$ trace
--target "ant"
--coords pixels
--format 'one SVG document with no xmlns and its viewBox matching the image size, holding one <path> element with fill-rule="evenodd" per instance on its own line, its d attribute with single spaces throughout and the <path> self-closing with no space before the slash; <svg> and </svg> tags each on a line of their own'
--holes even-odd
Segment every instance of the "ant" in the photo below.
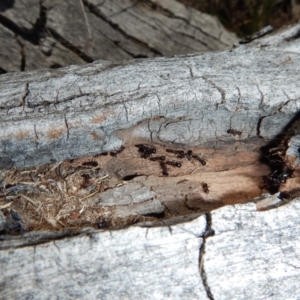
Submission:
<svg viewBox="0 0 300 300">
<path fill-rule="evenodd" d="M 242 135 L 242 131 L 240 131 L 233 129 L 228 129 L 227 132 L 229 135 L 233 135 L 234 136 L 238 135 L 241 136 Z"/>
<path fill-rule="evenodd" d="M 83 161 L 82 166 L 85 166 L 94 167 L 98 166 L 98 162 L 97 162 L 93 160 L 90 161 L 84 162 Z"/>
<path fill-rule="evenodd" d="M 279 196 L 278 197 L 279 199 L 284 200 L 291 200 L 300 196 L 300 189 L 298 188 L 288 191 L 284 191 L 280 192 Z"/>
<path fill-rule="evenodd" d="M 282 183 L 286 183 L 286 180 L 291 177 L 292 177 L 293 173 L 294 170 L 288 166 L 287 166 L 285 162 L 281 162 L 281 164 L 278 164 L 277 168 L 272 174 L 268 176 L 264 176 L 263 179 L 264 187 L 268 189 L 271 194 L 278 192 L 279 188 Z"/>
<path fill-rule="evenodd" d="M 202 158 L 200 158 L 200 157 L 196 155 L 192 155 L 192 159 L 193 158 L 199 161 L 203 166 L 206 165 L 206 161 Z"/>
<path fill-rule="evenodd" d="M 98 222 L 97 226 L 99 229 L 103 229 L 108 227 L 108 225 L 105 219 L 100 219 Z"/>
<path fill-rule="evenodd" d="M 262 176 L 263 183 L 262 187 L 268 190 L 270 194 L 274 194 L 278 192 L 281 185 L 286 183 L 287 180 L 293 176 L 294 169 L 289 164 L 284 158 L 283 145 L 281 144 L 273 144 L 268 147 L 263 149 L 263 154 L 262 161 L 269 164 L 271 170 L 271 174 L 267 176 Z"/>
<path fill-rule="evenodd" d="M 165 156 L 158 156 L 156 157 L 150 157 L 150 160 L 153 161 L 164 161 L 165 160 Z"/>
<path fill-rule="evenodd" d="M 172 153 L 177 154 L 177 158 L 181 159 L 186 158 L 189 160 L 193 159 L 191 158 L 198 160 L 203 166 L 206 165 L 206 161 L 202 158 L 201 159 L 198 155 L 194 155 L 192 150 L 187 150 L 186 154 L 183 150 L 180 150 L 166 149 L 166 151 Z"/>
<path fill-rule="evenodd" d="M 277 179 L 270 176 L 263 176 L 262 179 L 263 179 L 263 183 L 262 187 L 267 189 L 268 190 L 270 194 L 274 194 L 278 192 L 280 185 L 280 181 Z"/>
<path fill-rule="evenodd" d="M 166 149 L 166 152 L 173 153 L 179 155 L 183 155 L 184 153 L 184 151 L 182 150 L 176 150 L 170 149 Z"/>
<path fill-rule="evenodd" d="M 110 155 L 113 157 L 115 157 L 122 152 L 122 151 L 126 148 L 123 146 L 122 145 L 120 149 L 116 151 L 110 152 Z"/>
<path fill-rule="evenodd" d="M 187 153 L 184 153 L 184 151 L 181 153 L 177 155 L 177 158 L 183 159 L 181 158 L 188 158 L 186 159 L 191 160 L 193 153 L 193 151 L 192 150 L 188 150 Z"/>
<path fill-rule="evenodd" d="M 209 193 L 209 191 L 208 184 L 204 182 L 203 181 L 201 185 L 202 185 L 203 192 L 207 194 Z"/>
<path fill-rule="evenodd" d="M 102 156 L 107 156 L 108 154 L 108 152 L 102 152 L 104 153 L 97 154 L 92 157 L 96 158 Z"/>
<path fill-rule="evenodd" d="M 188 150 L 186 154 L 184 155 L 188 160 L 192 160 L 191 159 L 193 156 L 193 151 L 192 150 Z"/>
<path fill-rule="evenodd" d="M 181 167 L 181 163 L 180 162 L 172 161 L 166 161 L 165 164 L 173 166 L 179 168 Z"/>
<path fill-rule="evenodd" d="M 85 188 L 83 189 L 87 188 L 87 187 L 90 177 L 88 174 L 82 174 L 81 177 L 83 178 L 81 186 L 81 188 Z"/>
<path fill-rule="evenodd" d="M 142 144 L 138 144 L 136 145 L 135 146 L 140 149 L 138 150 L 141 154 L 141 157 L 146 159 L 147 158 L 151 156 L 151 155 L 156 153 L 156 149 L 153 147 L 146 146 Z"/>
<path fill-rule="evenodd" d="M 282 200 L 290 200 L 291 198 L 291 193 L 288 191 L 283 191 L 279 194 L 278 198 Z M 299 191 L 298 192 L 299 194 Z"/>
<path fill-rule="evenodd" d="M 168 170 L 165 163 L 162 161 L 160 162 L 160 166 L 162 170 L 162 174 L 166 176 L 168 176 L 169 175 Z"/>
<path fill-rule="evenodd" d="M 185 150 L 180 150 L 166 149 L 166 152 L 173 153 L 177 155 L 178 156 L 176 157 L 181 159 L 186 157 L 187 158 L 190 160 L 193 153 L 191 150 L 188 150 L 186 154 L 184 151 Z"/>
</svg>

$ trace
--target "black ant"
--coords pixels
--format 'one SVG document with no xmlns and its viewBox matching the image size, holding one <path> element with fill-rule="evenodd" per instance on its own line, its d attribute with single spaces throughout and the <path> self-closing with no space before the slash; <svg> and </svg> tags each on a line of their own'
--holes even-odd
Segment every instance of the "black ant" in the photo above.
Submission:
<svg viewBox="0 0 300 300">
<path fill-rule="evenodd" d="M 82 166 L 85 166 L 94 167 L 98 166 L 98 162 L 97 162 L 93 160 L 90 161 L 84 162 L 83 161 Z"/>
<path fill-rule="evenodd" d="M 242 135 L 242 131 L 240 131 L 233 129 L 228 129 L 227 132 L 229 135 L 233 135 L 234 136 L 238 135 L 241 136 Z"/>
<path fill-rule="evenodd" d="M 276 143 L 275 141 L 271 143 L 268 146 L 261 148 L 263 156 L 261 157 L 261 161 L 268 164 L 271 170 L 271 174 L 267 176 L 262 176 L 263 183 L 262 187 L 268 190 L 270 194 L 274 194 L 278 192 L 282 184 L 285 184 L 287 180 L 293 176 L 294 168 L 286 161 L 285 156 L 286 149 L 285 148 L 285 142 L 276 140 Z"/>
<path fill-rule="evenodd" d="M 201 185 L 202 185 L 203 192 L 207 194 L 209 193 L 209 191 L 208 184 L 204 182 L 203 181 Z"/>
<path fill-rule="evenodd" d="M 98 221 L 97 226 L 99 229 L 107 228 L 108 226 L 108 225 L 105 219 L 102 219 Z"/>
<path fill-rule="evenodd" d="M 295 198 L 300 196 L 300 189 L 298 188 L 288 191 L 284 191 L 280 192 L 280 193 L 278 197 L 278 198 L 282 200 L 291 200 Z"/>
<path fill-rule="evenodd" d="M 184 155 L 188 160 L 192 160 L 191 159 L 193 156 L 193 151 L 192 150 L 188 150 L 186 154 Z"/>
<path fill-rule="evenodd" d="M 262 177 L 263 181 L 263 185 L 262 187 L 267 189 L 270 192 L 268 193 L 274 194 L 278 192 L 280 185 L 280 181 L 279 181 L 275 179 L 270 176 L 264 176 Z"/>
<path fill-rule="evenodd" d="M 165 163 L 162 161 L 160 162 L 160 166 L 162 170 L 162 174 L 166 176 L 168 176 L 169 175 L 168 170 Z"/>
<path fill-rule="evenodd" d="M 206 165 L 206 161 L 203 159 L 196 155 L 192 155 L 192 159 L 193 158 L 199 161 L 203 166 Z"/>
<path fill-rule="evenodd" d="M 110 152 L 110 155 L 113 157 L 115 157 L 122 152 L 122 151 L 126 148 L 123 146 L 122 145 L 120 149 L 116 151 Z"/>
<path fill-rule="evenodd" d="M 151 155 L 156 153 L 156 149 L 154 147 L 146 146 L 142 144 L 138 144 L 136 145 L 135 146 L 140 149 L 138 150 L 141 154 L 142 159 L 143 158 L 147 158 L 151 156 Z"/>
<path fill-rule="evenodd" d="M 178 156 L 176 157 L 181 159 L 186 157 L 187 158 L 190 160 L 193 153 L 191 150 L 188 150 L 186 154 L 184 151 L 185 150 L 180 150 L 166 149 L 166 152 L 173 153 L 177 155 Z"/>
<path fill-rule="evenodd" d="M 94 155 L 94 159 L 95 158 L 102 156 L 107 156 L 108 154 L 108 152 L 104 152 L 99 154 Z"/>
<path fill-rule="evenodd" d="M 153 161 L 164 161 L 165 160 L 165 156 L 158 156 L 156 157 L 150 157 L 150 160 Z"/>
<path fill-rule="evenodd" d="M 181 158 L 188 158 L 186 159 L 191 160 L 193 153 L 193 151 L 191 150 L 189 150 L 185 153 L 183 152 L 177 155 L 177 158 L 183 159 Z"/>
<path fill-rule="evenodd" d="M 193 151 L 191 150 L 187 150 L 186 154 L 183 150 L 180 150 L 166 149 L 166 151 L 172 153 L 177 154 L 177 158 L 181 159 L 186 158 L 189 160 L 193 159 L 191 158 L 198 160 L 203 166 L 206 165 L 206 161 L 202 158 L 201 158 L 197 155 L 193 155 Z"/>
<path fill-rule="evenodd" d="M 166 152 L 173 153 L 179 155 L 183 155 L 184 153 L 184 151 L 182 150 L 176 150 L 170 149 L 166 149 Z"/>
<path fill-rule="evenodd" d="M 273 194 L 277 192 L 281 184 L 285 183 L 288 178 L 292 177 L 293 171 L 293 169 L 288 166 L 287 166 L 285 162 L 282 162 L 276 161 L 276 169 L 271 175 L 263 177 L 264 187 L 268 189 L 271 194 Z"/>
<path fill-rule="evenodd" d="M 82 174 L 81 176 L 83 179 L 81 186 L 81 188 L 85 188 L 83 189 L 87 188 L 87 187 L 90 177 L 88 174 Z"/>
<path fill-rule="evenodd" d="M 165 164 L 173 166 L 179 168 L 181 167 L 181 163 L 180 162 L 172 161 L 166 161 Z"/>
</svg>

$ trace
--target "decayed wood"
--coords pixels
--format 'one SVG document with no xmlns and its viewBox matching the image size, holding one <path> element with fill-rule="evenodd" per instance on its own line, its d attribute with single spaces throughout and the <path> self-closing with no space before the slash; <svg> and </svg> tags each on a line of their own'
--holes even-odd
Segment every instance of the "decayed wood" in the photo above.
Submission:
<svg viewBox="0 0 300 300">
<path fill-rule="evenodd" d="M 16 190 L 32 190 L 32 185 L 38 185 L 40 193 L 33 198 L 19 191 L 22 202 L 14 201 L 10 208 L 18 212 L 28 206 L 32 211 L 29 218 L 24 216 L 25 228 L 45 229 L 49 227 L 57 229 L 71 226 L 93 225 L 103 227 L 103 219 L 113 227 L 149 220 L 147 214 L 166 219 L 199 214 L 223 205 L 244 202 L 260 196 L 264 191 L 261 177 L 270 175 L 270 169 L 261 160 L 261 147 L 281 132 L 294 117 L 299 97 L 297 47 L 299 40 L 293 38 L 297 33 L 299 24 L 272 37 L 265 38 L 229 51 L 182 57 L 129 61 L 114 63 L 102 61 L 85 66 L 74 66 L 54 71 L 34 72 L 1 76 L 1 168 L 24 168 L 86 156 L 73 161 L 50 165 L 47 170 L 28 170 L 22 173 L 2 173 L 2 179 L 9 186 L 18 185 L 3 193 L 2 201 L 7 201 L 4 195 L 15 198 Z M 157 156 L 165 156 L 167 162 L 180 163 L 181 167 L 166 165 L 163 169 L 159 162 L 143 158 L 136 144 L 145 143 L 155 147 Z M 296 139 L 291 145 L 286 163 L 294 169 L 297 165 L 297 144 Z M 185 150 L 185 156 L 179 158 L 176 154 L 167 152 L 168 148 Z M 297 187 L 298 173 L 294 171 L 294 177 L 289 182 L 289 189 Z M 187 156 L 188 150 L 194 151 L 195 158 Z M 285 174 L 275 180 L 286 181 Z M 47 202 L 52 202 L 52 213 L 48 208 Z M 53 170 L 58 175 L 54 178 L 49 175 Z M 56 187 L 50 186 L 50 180 L 55 181 Z M 108 151 L 112 152 L 106 156 L 98 155 Z M 44 211 L 41 215 L 35 206 Z M 88 178 L 84 184 L 82 177 Z M 296 134 L 291 132 L 289 139 Z M 102 178 L 108 178 L 104 184 Z M 32 179 L 32 171 L 36 179 Z"/>
<path fill-rule="evenodd" d="M 27 1 L 17 0 L 12 3 L 1 3 L 0 22 L 1 43 L 0 64 L 0 70 L 4 72 L 56 68 L 73 64 L 82 64 L 100 59 L 114 61 L 142 57 L 150 57 L 183 54 L 216 50 L 222 50 L 232 46 L 237 40 L 235 35 L 226 31 L 216 18 L 186 7 L 175 1 L 135 1 L 131 0 L 113 1 L 63 1 L 33 0 Z M 84 9 L 80 3 L 84 4 Z"/>
<path fill-rule="evenodd" d="M 119 201 L 127 201 L 133 194 L 132 202 L 160 200 L 165 206 L 172 201 L 177 203 L 166 207 L 169 211 L 181 204 L 195 214 L 200 194 L 202 203 L 221 201 L 225 204 L 238 200 L 243 201 L 260 195 L 259 182 L 262 175 L 268 175 L 271 171 L 259 160 L 260 148 L 279 134 L 285 132 L 286 160 L 296 172 L 281 188 L 292 189 L 298 185 L 299 175 L 297 170 L 299 141 L 297 119 L 291 120 L 296 116 L 299 99 L 299 42 L 297 38 L 300 25 L 296 25 L 271 37 L 267 37 L 225 52 L 119 63 L 100 62 L 82 67 L 71 67 L 57 71 L 35 72 L 0 76 L 1 122 L 1 168 L 11 168 L 14 164 L 21 168 L 67 159 L 115 151 L 124 145 L 124 151 L 116 156 L 95 157 L 115 185 L 110 192 L 120 193 Z M 85 292 L 100 298 L 126 294 L 128 289 L 133 297 L 152 298 L 158 290 L 158 297 L 185 298 L 202 298 L 204 290 L 208 298 L 223 298 L 223 290 L 229 298 L 236 294 L 239 299 L 250 299 L 269 296 L 278 299 L 285 295 L 298 295 L 297 286 L 292 283 L 297 276 L 297 257 L 289 244 L 286 249 L 281 243 L 291 243 L 286 239 L 292 227 L 295 235 L 290 235 L 296 243 L 298 238 L 298 203 L 293 203 L 271 211 L 255 211 L 254 204 L 222 208 L 184 225 L 174 225 L 169 228 L 131 228 L 121 231 L 90 233 L 95 240 L 80 236 L 28 247 L 28 239 L 22 241 L 4 237 L 1 264 L 5 272 L 1 278 L 2 294 L 6 297 L 37 295 L 49 282 L 57 287 L 57 294 L 62 297 L 83 296 L 76 286 L 82 284 L 88 288 Z M 206 159 L 207 164 L 182 159 L 182 168 L 172 168 L 169 176 L 163 176 L 160 167 L 141 157 L 135 145 L 140 142 L 156 147 L 158 154 L 166 153 L 166 148 L 192 150 Z M 250 277 L 245 276 L 245 289 L 241 288 L 241 280 L 231 280 L 221 267 L 224 261 L 229 272 L 253 272 Z M 94 205 L 118 200 L 107 192 L 89 200 Z M 274 259 L 283 263 L 278 267 L 292 275 L 284 285 L 285 276 L 280 273 L 274 279 Z M 62 166 L 72 168 L 89 161 L 90 157 L 63 162 Z M 14 266 L 38 253 L 20 275 Z M 160 278 L 153 265 L 161 271 L 167 258 L 167 265 L 177 265 Z M 252 266 L 254 240 L 262 236 L 268 241 L 255 248 L 255 262 Z M 150 254 L 147 239 L 150 233 L 157 246 Z M 104 289 L 95 273 L 109 276 Z M 100 262 L 103 258 L 108 269 L 91 261 L 93 252 Z M 210 183 L 210 192 L 206 195 L 201 184 L 204 180 Z M 136 177 L 120 186 L 125 177 L 136 173 L 143 176 Z M 141 263 L 136 261 L 136 249 L 145 263 L 140 271 Z M 58 282 L 55 278 L 62 269 L 67 276 Z M 179 197 L 176 185 L 183 184 L 184 194 Z M 197 266 L 199 262 L 199 277 L 192 277 Z M 179 268 L 184 277 L 174 277 L 168 274 L 177 274 Z M 187 253 L 194 256 L 187 263 L 184 259 Z M 264 269 L 265 281 L 256 271 Z M 155 266 L 149 254 L 159 258 Z M 270 243 L 275 240 L 273 252 L 269 252 Z M 203 244 L 199 245 L 198 236 L 203 237 Z M 188 237 L 193 236 L 190 243 L 184 244 Z M 269 295 L 274 289 L 279 297 Z M 267 259 L 267 264 L 260 263 L 261 259 Z M 131 273 L 136 284 L 132 287 Z M 146 286 L 147 295 L 140 291 Z M 176 194 L 182 202 L 174 201 Z M 234 132 L 227 129 L 241 131 L 241 135 Z M 150 199 L 144 199 L 142 195 L 149 195 Z M 172 241 L 165 239 L 169 233 Z M 179 241 L 178 249 L 173 241 Z M 121 266 L 115 274 L 116 265 Z M 48 275 L 52 268 L 54 276 Z M 278 227 L 283 235 L 278 236 Z M 48 295 L 54 294 L 51 288 Z M 276 288 L 280 283 L 282 290 Z"/>
</svg>

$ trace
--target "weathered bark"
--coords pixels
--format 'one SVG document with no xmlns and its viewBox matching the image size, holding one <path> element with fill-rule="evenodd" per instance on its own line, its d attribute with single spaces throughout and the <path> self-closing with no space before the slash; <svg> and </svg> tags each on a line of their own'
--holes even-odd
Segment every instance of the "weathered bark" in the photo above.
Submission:
<svg viewBox="0 0 300 300">
<path fill-rule="evenodd" d="M 251 299 L 266 298 L 274 300 L 289 297 L 295 299 L 300 293 L 298 281 L 299 277 L 299 259 L 300 227 L 298 214 L 300 202 L 293 202 L 288 206 L 284 206 L 274 210 L 262 212 L 256 211 L 254 204 L 227 206 L 211 213 L 211 225 L 215 232 L 215 236 L 205 237 L 205 231 L 210 228 L 206 224 L 207 218 L 201 217 L 189 223 L 172 226 L 170 230 L 166 227 L 149 229 L 134 227 L 123 230 L 108 232 L 85 231 L 80 235 L 48 242 L 44 232 L 40 234 L 44 243 L 33 244 L 39 240 L 33 238 L 33 234 L 26 234 L 22 241 L 12 236 L 6 236 L 6 241 L 1 242 L 0 263 L 1 268 L 0 285 L 0 294 L 3 299 L 20 298 L 46 299 L 56 296 L 62 298 L 107 299 L 126 298 L 160 299 L 168 297 L 174 299 Z"/>
<path fill-rule="evenodd" d="M 5 72 L 53 68 L 102 60 L 116 61 L 141 57 L 167 56 L 225 49 L 232 46 L 237 39 L 235 35 L 227 32 L 216 18 L 189 8 L 173 0 L 153 1 L 141 1 L 127 0 L 117 1 L 83 0 L 85 12 L 81 6 L 81 0 L 70 1 L 50 0 L 33 0 L 27 1 L 17 0 L 0 2 L 0 40 L 1 44 L 0 63 L 0 71 Z"/>
<path fill-rule="evenodd" d="M 109 151 L 115 151 L 124 145 L 124 151 L 115 157 L 94 157 L 114 182 L 114 187 L 101 194 L 89 198 L 91 205 L 100 205 L 112 199 L 114 205 L 122 204 L 125 209 L 140 203 L 140 209 L 154 200 L 159 200 L 172 218 L 204 212 L 203 205 L 221 205 L 246 201 L 262 194 L 261 177 L 271 172 L 261 161 L 261 148 L 273 139 L 284 163 L 294 170 L 293 178 L 274 178 L 287 180 L 278 187 L 283 190 L 296 188 L 299 182 L 298 161 L 299 145 L 297 111 L 300 97 L 299 84 L 299 24 L 273 36 L 263 38 L 229 51 L 179 57 L 132 61 L 118 63 L 100 62 L 82 67 L 71 67 L 54 71 L 1 75 L 1 166 L 6 169 L 14 165 L 22 168 Z M 136 298 L 169 297 L 173 299 L 192 298 L 226 299 L 233 297 L 244 299 L 271 297 L 278 299 L 299 294 L 298 285 L 293 283 L 298 277 L 297 247 L 289 244 L 298 242 L 299 219 L 296 214 L 297 202 L 270 212 L 255 211 L 254 203 L 222 208 L 188 223 L 165 228 L 131 228 L 121 231 L 90 233 L 88 243 L 86 235 L 29 247 L 27 236 L 15 243 L 12 237 L 4 236 L 1 266 L 5 270 L 2 282 L 3 297 L 25 296 L 42 297 L 37 292 L 49 286 L 47 295 L 52 295 L 54 285 L 58 296 L 65 297 L 81 297 L 114 298 L 118 295 Z M 142 158 L 134 145 L 142 142 L 154 146 L 158 155 L 170 155 L 170 159 L 177 159 L 175 154 L 167 154 L 166 148 L 192 150 L 207 161 L 204 166 L 196 160 L 182 159 L 182 168 L 169 168 L 170 176 L 163 176 L 160 166 Z M 28 257 L 32 259 L 21 274 L 17 273 L 15 266 Z M 88 161 L 80 159 L 72 162 L 64 162 L 64 167 L 76 167 Z M 119 186 L 125 176 L 142 175 L 127 181 L 126 185 Z M 241 130 L 241 135 L 227 135 L 227 129 Z M 289 274 L 288 280 L 284 281 L 286 273 L 272 273 L 278 267 Z M 208 182 L 210 193 L 204 192 L 201 182 Z M 234 280 L 234 271 L 240 272 L 239 280 Z M 76 287 L 83 285 L 87 288 L 83 292 Z M 57 280 L 58 273 L 63 273 L 65 277 Z M 257 249 L 253 246 L 260 239 Z M 241 288 L 241 277 L 245 288 Z"/>
<path fill-rule="evenodd" d="M 297 34 L 298 26 L 294 27 L 282 33 L 255 43 L 224 52 L 149 60 L 126 61 L 115 63 L 101 61 L 87 66 L 74 66 L 54 71 L 2 75 L 1 79 L 1 168 L 24 168 L 86 156 L 86 158 L 48 167 L 48 175 L 56 166 L 63 179 L 77 168 L 90 164 L 91 159 L 99 169 L 96 178 L 110 176 L 105 186 L 99 181 L 93 184 L 95 190 L 98 184 L 101 193 L 91 194 L 87 191 L 81 195 L 79 190 L 83 186 L 81 174 L 68 182 L 64 193 L 68 193 L 70 200 L 73 196 L 85 199 L 87 207 L 93 207 L 94 213 L 103 214 L 103 208 L 108 209 L 109 214 L 123 219 L 133 215 L 164 214 L 170 218 L 199 213 L 227 204 L 240 203 L 262 195 L 261 177 L 269 174 L 270 170 L 261 160 L 260 148 L 282 131 L 295 115 L 295 106 L 299 97 L 298 84 L 297 40 L 289 41 Z M 135 145 L 143 142 L 156 146 L 156 156 L 165 156 L 167 160 L 181 163 L 181 169 L 167 165 L 169 176 L 164 176 L 159 163 L 142 158 Z M 174 154 L 165 152 L 167 148 L 191 150 L 198 156 L 194 158 L 186 156 L 180 159 Z M 125 150 L 119 154 L 104 157 L 97 154 L 118 149 L 125 145 Z M 78 206 L 72 210 L 56 209 L 56 214 L 68 216 L 78 211 Z M 16 184 L 13 175 L 5 176 L 10 185 Z M 88 225 L 97 223 L 94 215 L 89 218 Z M 55 227 L 59 225 L 48 217 L 47 222 Z M 29 178 L 20 176 L 19 182 L 28 182 Z M 210 193 L 205 193 L 204 184 L 208 185 Z M 296 154 L 295 142 L 290 150 Z M 59 206 L 62 200 L 55 194 Z M 55 179 L 47 175 L 44 180 Z M 90 173 L 83 176 L 96 177 Z M 45 190 L 45 183 L 39 187 Z M 130 218 L 129 223 L 137 221 Z M 47 196 L 40 192 L 42 198 Z"/>
</svg>

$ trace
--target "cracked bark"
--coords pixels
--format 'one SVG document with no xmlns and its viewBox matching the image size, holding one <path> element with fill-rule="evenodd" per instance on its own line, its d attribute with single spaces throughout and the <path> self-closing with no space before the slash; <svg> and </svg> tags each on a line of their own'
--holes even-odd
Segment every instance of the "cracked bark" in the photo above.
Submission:
<svg viewBox="0 0 300 300">
<path fill-rule="evenodd" d="M 155 205 L 155 209 L 163 209 L 175 217 L 189 216 L 193 218 L 210 209 L 203 206 L 221 201 L 221 205 L 247 201 L 259 196 L 267 197 L 259 187 L 261 176 L 270 174 L 270 169 L 260 161 L 260 149 L 275 138 L 277 149 L 284 145 L 284 156 L 295 170 L 293 177 L 282 185 L 282 189 L 293 189 L 299 182 L 298 170 L 299 126 L 297 111 L 300 96 L 298 72 L 299 39 L 291 39 L 299 30 L 298 24 L 273 36 L 265 37 L 229 51 L 176 57 L 114 63 L 100 62 L 85 66 L 49 71 L 18 74 L 7 74 L 0 77 L 1 109 L 1 168 L 10 168 L 13 164 L 21 168 L 74 158 L 73 165 L 88 161 L 75 158 L 117 150 L 124 144 L 126 149 L 116 158 L 94 157 L 115 181 L 137 173 L 128 183 L 105 191 L 102 199 L 97 196 L 89 198 L 90 203 L 97 205 L 106 197 L 112 206 L 125 199 L 128 206 L 141 213 L 141 203 L 133 202 L 155 194 L 162 205 Z M 0 264 L 4 275 L 0 281 L 2 298 L 23 297 L 41 298 L 53 295 L 53 289 L 60 297 L 112 297 L 146 298 L 153 297 L 225 299 L 236 297 L 243 299 L 264 298 L 278 299 L 299 294 L 297 281 L 299 229 L 298 202 L 292 202 L 273 211 L 257 211 L 255 203 L 231 205 L 212 211 L 212 224 L 203 216 L 186 223 L 157 228 L 132 227 L 117 231 L 96 231 L 88 228 L 78 232 L 71 231 L 26 233 L 22 237 L 2 235 Z M 140 157 L 134 145 L 141 142 L 156 146 L 157 155 L 166 154 L 166 148 L 191 150 L 205 157 L 207 165 L 203 166 L 194 161 L 184 160 L 180 169 L 170 168 L 170 176 L 162 176 L 160 166 Z M 227 135 L 228 128 L 242 131 L 241 135 Z M 201 188 L 201 182 L 209 183 L 208 195 Z M 216 235 L 208 237 L 209 229 L 213 229 Z M 113 192 L 120 193 L 115 197 L 108 197 Z M 20 262 L 24 271 L 19 272 Z"/>
<path fill-rule="evenodd" d="M 212 228 L 212 221 L 210 212 L 205 214 L 206 222 L 206 227 L 203 236 L 203 240 L 202 244 L 200 248 L 199 259 L 199 265 L 200 277 L 201 275 L 203 285 L 205 289 L 206 293 L 208 299 L 212 300 L 216 299 L 213 296 L 212 292 L 208 284 L 207 275 L 204 264 L 205 259 L 205 255 L 206 239 L 211 236 L 214 235 L 214 231 Z"/>
<path fill-rule="evenodd" d="M 186 54 L 192 52 L 204 52 L 210 50 L 222 50 L 233 45 L 237 39 L 235 35 L 227 32 L 215 18 L 188 8 L 175 1 L 163 1 L 159 4 L 151 1 L 138 1 L 128 0 L 119 2 L 105 1 L 64 1 L 32 0 L 28 1 L 16 0 L 13 6 L 3 3 L 1 7 L 0 18 L 0 32 L 3 36 L 0 58 L 0 67 L 4 72 L 29 70 L 51 68 L 57 68 L 68 65 L 89 63 L 99 59 L 114 61 L 135 58 L 142 58 L 171 55 Z M 24 59 L 22 53 L 26 53 L 26 60 L 23 67 L 16 64 L 14 56 L 18 56 L 19 60 Z M 12 40 L 16 37 L 23 51 L 20 56 Z M 26 10 L 29 4 L 31 8 L 30 16 Z M 84 6 L 85 12 L 82 11 L 82 2 Z"/>
</svg>

